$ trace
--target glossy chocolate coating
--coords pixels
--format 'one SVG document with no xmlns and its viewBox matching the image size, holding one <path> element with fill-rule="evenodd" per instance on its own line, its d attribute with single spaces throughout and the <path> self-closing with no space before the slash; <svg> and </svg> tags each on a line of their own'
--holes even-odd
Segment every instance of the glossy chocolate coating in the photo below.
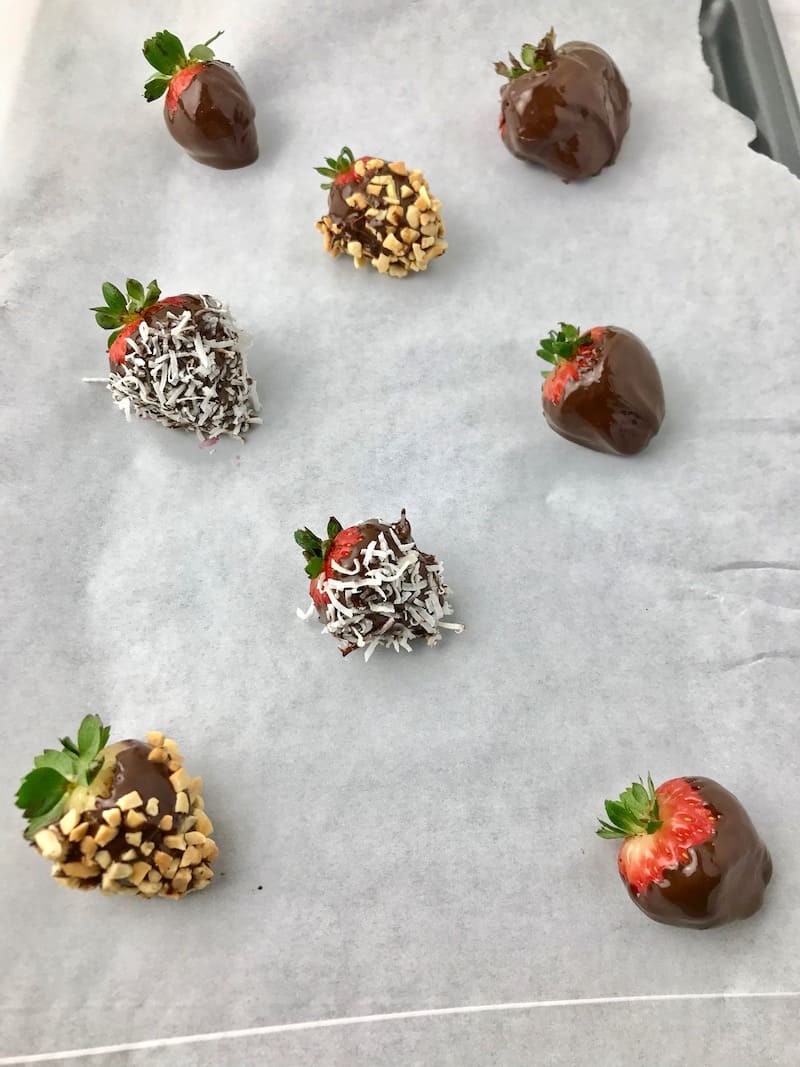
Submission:
<svg viewBox="0 0 800 1067">
<path fill-rule="evenodd" d="M 231 65 L 216 60 L 205 63 L 180 95 L 173 112 L 165 102 L 164 115 L 166 124 L 173 137 L 197 162 L 220 169 L 233 169 L 246 166 L 254 162 L 259 154 L 256 128 L 254 123 L 255 109 L 241 80 Z"/>
<path fill-rule="evenodd" d="M 140 828 L 144 839 L 160 843 L 165 834 L 157 827 L 164 815 L 175 813 L 176 793 L 169 779 L 170 772 L 166 763 L 156 763 L 147 758 L 153 746 L 134 740 L 127 740 L 119 743 L 123 746 L 117 754 L 110 789 L 108 796 L 98 798 L 94 812 L 86 812 L 86 820 L 92 822 L 101 820 L 102 812 L 116 806 L 122 797 L 137 790 L 145 804 L 152 796 L 159 800 L 159 812 L 153 816 L 147 815 L 143 807 L 138 809 L 147 820 Z M 117 859 L 128 847 L 124 834 L 120 833 L 115 839 L 105 846 L 113 859 Z"/>
<path fill-rule="evenodd" d="M 137 791 L 145 802 L 154 796 L 159 802 L 159 815 L 149 817 L 155 826 L 164 814 L 174 814 L 176 793 L 169 779 L 168 764 L 151 761 L 149 755 L 153 747 L 146 743 L 134 740 L 127 740 L 120 743 L 123 747 L 117 752 L 109 796 L 97 799 L 97 810 L 106 810 L 117 805 L 122 797 L 133 791 Z"/>
<path fill-rule="evenodd" d="M 502 135 L 507 148 L 517 157 L 547 167 L 566 181 L 590 177 L 615 162 L 629 124 L 630 104 L 628 90 L 613 60 L 600 47 L 584 42 L 569 42 L 556 49 L 554 58 L 545 71 L 532 71 L 510 81 L 501 88 Z"/>
<path fill-rule="evenodd" d="M 597 451 L 623 455 L 639 453 L 659 430 L 665 414 L 664 393 L 658 369 L 648 349 L 635 335 L 619 327 L 608 326 L 594 346 L 599 356 L 591 371 L 576 381 L 568 381 L 563 396 L 557 405 L 542 394 L 543 412 L 548 423 L 557 433 L 571 441 Z"/>
<path fill-rule="evenodd" d="M 689 849 L 693 861 L 688 865 L 665 872 L 662 882 L 652 884 L 640 895 L 629 887 L 629 893 L 638 907 L 654 920 L 670 925 L 700 929 L 712 927 L 753 915 L 762 906 L 765 889 L 772 875 L 772 861 L 768 851 L 738 799 L 716 782 L 703 777 L 688 777 L 687 781 L 697 789 L 703 801 L 716 818 L 715 830 L 710 840 Z"/>
<path fill-rule="evenodd" d="M 360 241 L 368 258 L 376 258 L 382 253 L 382 235 L 372 232 L 367 225 L 373 221 L 366 216 L 363 209 L 353 208 L 345 202 L 356 192 L 364 193 L 367 183 L 364 179 L 337 185 L 332 185 L 328 195 L 328 212 L 332 222 L 343 227 L 342 236 L 344 241 Z M 385 165 L 381 170 L 377 171 L 378 175 L 391 174 Z"/>
</svg>

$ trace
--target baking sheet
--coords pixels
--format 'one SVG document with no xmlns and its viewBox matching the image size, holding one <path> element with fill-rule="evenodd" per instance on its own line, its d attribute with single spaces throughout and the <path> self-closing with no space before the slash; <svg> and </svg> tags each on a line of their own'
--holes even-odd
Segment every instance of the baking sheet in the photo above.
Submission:
<svg viewBox="0 0 800 1067">
<path fill-rule="evenodd" d="M 797 783 L 800 571 L 797 549 L 800 368 L 792 340 L 800 186 L 787 170 L 747 150 L 753 125 L 715 98 L 698 39 L 696 3 L 471 3 L 430 0 L 393 9 L 362 3 L 183 3 L 106 6 L 87 0 L 43 6 L 6 138 L 2 273 L 4 594 L 2 776 L 10 795 L 33 755 L 92 709 L 112 720 L 115 737 L 162 727 L 179 740 L 192 772 L 202 774 L 222 854 L 214 887 L 178 905 L 63 893 L 48 881 L 45 862 L 24 847 L 13 807 L 0 809 L 2 1053 L 11 1056 L 356 1015 L 475 1004 L 674 993 L 789 992 L 800 988 L 800 934 L 793 919 L 800 865 L 790 804 Z M 88 312 L 104 278 L 157 276 L 164 292 L 202 290 L 227 300 L 252 342 L 265 423 L 248 441 L 201 450 L 190 436 L 124 421 L 102 389 L 79 380 L 102 371 L 104 343 Z M 749 922 L 701 934 L 651 924 L 629 903 L 615 873 L 615 849 L 592 834 L 602 802 L 649 768 L 657 779 L 692 772 L 717 777 L 742 798 L 772 850 L 776 871 L 764 911 Z M 294 527 L 397 513 L 405 505 L 421 548 L 441 555 L 464 633 L 431 650 L 340 660 L 333 642 L 294 618 L 306 592 Z M 611 50 L 632 91 L 632 126 L 616 167 L 589 183 L 568 186 L 511 158 L 497 140 L 495 59 L 554 24 L 562 40 L 588 38 Z M 539 411 L 535 341 L 560 319 L 625 325 L 647 341 L 661 366 L 669 412 L 662 432 L 644 455 L 629 462 L 575 448 L 547 430 Z M 325 204 L 311 167 L 344 143 L 420 165 L 443 203 L 451 249 L 424 276 L 396 284 L 324 257 L 313 223 Z M 225 24 L 224 51 L 245 78 L 258 109 L 263 157 L 244 172 L 213 173 L 184 158 L 138 93 L 147 73 L 139 42 L 161 26 L 201 40 Z M 454 1063 L 487 1062 L 468 1025 L 451 1025 Z M 317 1062 L 347 1062 L 347 1039 L 335 1028 L 319 1036 Z M 418 1023 L 417 1062 L 437 1062 L 434 1028 Z M 723 1027 L 705 1063 L 727 1063 L 736 1044 Z M 700 1035 L 716 1010 L 698 1001 L 687 1022 Z M 615 1025 L 634 1035 L 642 1017 L 621 1002 Z M 215 1063 L 241 1063 L 236 1041 L 216 1043 Z M 293 1063 L 267 1034 L 257 1038 L 259 1055 Z M 544 1010 L 535 1025 L 557 1035 L 558 1009 Z M 201 1063 L 211 1047 L 186 1045 L 181 1062 Z M 394 1062 L 375 1037 L 373 1062 Z"/>
<path fill-rule="evenodd" d="M 703 52 L 714 78 L 714 88 L 720 97 L 754 120 L 758 132 L 750 147 L 786 165 L 794 174 L 800 176 L 800 108 L 768 0 L 703 0 L 700 11 L 700 29 L 703 40 Z"/>
</svg>

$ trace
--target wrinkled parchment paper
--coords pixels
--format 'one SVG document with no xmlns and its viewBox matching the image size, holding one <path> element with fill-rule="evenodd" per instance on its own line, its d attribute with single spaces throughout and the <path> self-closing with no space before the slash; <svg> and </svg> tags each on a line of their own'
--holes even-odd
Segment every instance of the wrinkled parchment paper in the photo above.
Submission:
<svg viewBox="0 0 800 1067">
<path fill-rule="evenodd" d="M 42 6 L 4 139 L 0 310 L 4 585 L 0 931 L 2 1047 L 7 1056 L 334 1017 L 470 1004 L 665 993 L 764 992 L 800 989 L 796 791 L 798 777 L 800 368 L 795 328 L 800 185 L 786 170 L 747 149 L 753 126 L 714 97 L 698 43 L 697 2 L 432 0 L 394 5 L 253 0 L 149 3 L 62 0 Z M 111 721 L 115 738 L 161 728 L 179 740 L 192 774 L 200 774 L 222 853 L 213 887 L 178 904 L 65 893 L 49 881 L 46 863 L 25 846 L 11 795 L 34 757 L 90 710 Z M 157 277 L 164 292 L 204 291 L 226 301 L 254 342 L 249 357 L 263 403 L 264 427 L 212 450 L 151 423 L 126 424 L 103 388 L 80 380 L 104 372 L 105 340 L 89 314 L 104 280 Z M 657 780 L 696 773 L 718 778 L 741 798 L 772 850 L 776 873 L 763 911 L 749 922 L 699 934 L 651 924 L 629 902 L 615 870 L 616 848 L 593 835 L 603 801 L 649 770 Z M 396 515 L 406 506 L 419 546 L 442 557 L 462 635 L 447 635 L 439 649 L 340 659 L 334 642 L 294 616 L 308 599 L 294 527 Z M 562 40 L 594 40 L 613 54 L 632 92 L 632 125 L 616 166 L 589 182 L 569 185 L 511 158 L 498 139 L 496 59 L 553 25 Z M 626 326 L 647 341 L 662 370 L 669 415 L 651 448 L 630 461 L 581 450 L 549 432 L 540 413 L 536 341 L 559 321 Z M 442 204 L 451 248 L 425 275 L 397 282 L 325 257 L 313 225 L 326 201 L 311 168 L 345 144 L 421 167 Z M 168 138 L 158 106 L 144 104 L 142 39 L 166 25 L 190 45 L 224 28 L 217 53 L 237 66 L 257 106 L 262 155 L 256 166 L 225 174 L 196 165 Z M 323 1030 L 303 1047 L 313 1063 L 371 1063 L 502 1063 L 510 1021 L 410 1022 L 402 1049 L 386 1032 Z M 764 1027 L 764 1011 L 740 1001 L 733 1029 L 715 1008 L 693 1001 L 660 1043 L 661 1060 L 717 1022 L 704 1064 L 725 1063 Z M 267 1036 L 170 1050 L 184 1063 L 303 1062 L 298 1046 Z M 564 1054 L 605 1060 L 597 1029 L 577 1011 Z M 544 1050 L 567 1025 L 556 1007 L 523 1020 Z M 618 1004 L 608 1026 L 639 1039 L 646 1010 Z M 783 1012 L 772 1030 L 796 1048 L 796 1013 Z"/>
</svg>

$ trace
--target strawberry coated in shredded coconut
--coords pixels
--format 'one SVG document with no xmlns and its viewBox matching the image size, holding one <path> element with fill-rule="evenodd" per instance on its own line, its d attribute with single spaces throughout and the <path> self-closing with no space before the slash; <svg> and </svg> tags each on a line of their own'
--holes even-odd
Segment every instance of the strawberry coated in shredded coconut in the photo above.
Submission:
<svg viewBox="0 0 800 1067">
<path fill-rule="evenodd" d="M 202 442 L 227 434 L 240 438 L 253 426 L 262 423 L 257 414 L 260 409 L 255 383 L 249 375 L 238 332 L 226 307 L 211 297 L 198 295 L 192 299 L 203 305 L 197 310 L 167 306 L 158 320 L 148 324 L 143 317 L 125 340 L 125 359 L 118 372 L 113 365 L 108 384 L 114 401 L 129 420 L 134 416 L 152 419 L 166 426 L 195 432 Z"/>
</svg>

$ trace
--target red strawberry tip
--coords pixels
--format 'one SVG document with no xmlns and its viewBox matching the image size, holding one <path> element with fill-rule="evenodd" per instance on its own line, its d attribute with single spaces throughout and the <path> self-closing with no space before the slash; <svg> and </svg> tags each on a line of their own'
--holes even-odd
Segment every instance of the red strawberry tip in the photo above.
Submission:
<svg viewBox="0 0 800 1067">
<path fill-rule="evenodd" d="M 329 189 L 335 185 L 342 185 L 352 182 L 357 183 L 362 180 L 355 170 L 355 162 L 364 162 L 374 157 L 370 156 L 363 156 L 356 160 L 352 151 L 349 147 L 343 145 L 337 158 L 326 157 L 326 166 L 313 168 L 316 172 L 330 181 L 321 184 L 321 189 Z"/>
<path fill-rule="evenodd" d="M 553 366 L 550 370 L 541 372 L 545 380 L 543 387 L 543 396 L 557 406 L 561 401 L 569 380 L 578 381 L 582 371 L 587 370 L 596 361 L 597 347 L 605 331 L 606 327 L 594 327 L 587 331 L 582 331 L 576 326 L 561 322 L 559 330 L 550 330 L 547 337 L 540 341 L 537 355 Z"/>
<path fill-rule="evenodd" d="M 161 293 L 155 279 L 145 287 L 136 279 L 128 278 L 125 293 L 110 282 L 103 283 L 102 290 L 106 305 L 92 308 L 97 324 L 103 329 L 112 331 L 108 340 L 109 357 L 112 363 L 124 363 L 127 338 L 139 324 L 145 312 L 161 305 L 181 306 L 180 297 L 168 297 L 160 300 Z"/>
<path fill-rule="evenodd" d="M 307 528 L 295 531 L 294 537 L 297 544 L 301 547 L 306 563 L 305 571 L 311 580 L 309 591 L 311 598 L 318 607 L 324 606 L 328 601 L 328 596 L 320 587 L 322 582 L 332 577 L 335 573 L 333 564 L 347 557 L 362 537 L 361 529 L 358 525 L 344 528 L 336 518 L 331 517 L 328 523 L 324 540 Z"/>
<path fill-rule="evenodd" d="M 705 802 L 697 786 L 691 778 L 682 777 L 670 779 L 654 789 L 652 779 L 648 774 L 647 786 L 641 780 L 621 794 L 618 801 L 605 801 L 607 820 L 600 820 L 599 836 L 609 839 L 622 839 L 617 863 L 620 874 L 630 891 L 637 896 L 664 879 L 665 872 L 688 866 L 692 863 L 692 849 L 710 840 L 716 832 L 717 815 Z"/>
<path fill-rule="evenodd" d="M 148 102 L 158 99 L 168 90 L 166 105 L 168 111 L 172 112 L 176 109 L 179 97 L 206 63 L 216 58 L 214 51 L 209 47 L 224 31 L 220 30 L 207 41 L 192 47 L 187 54 L 182 43 L 178 37 L 166 30 L 162 30 L 144 42 L 143 54 L 149 63 L 156 69 L 157 73 L 151 76 L 145 84 L 144 95 Z"/>
</svg>

